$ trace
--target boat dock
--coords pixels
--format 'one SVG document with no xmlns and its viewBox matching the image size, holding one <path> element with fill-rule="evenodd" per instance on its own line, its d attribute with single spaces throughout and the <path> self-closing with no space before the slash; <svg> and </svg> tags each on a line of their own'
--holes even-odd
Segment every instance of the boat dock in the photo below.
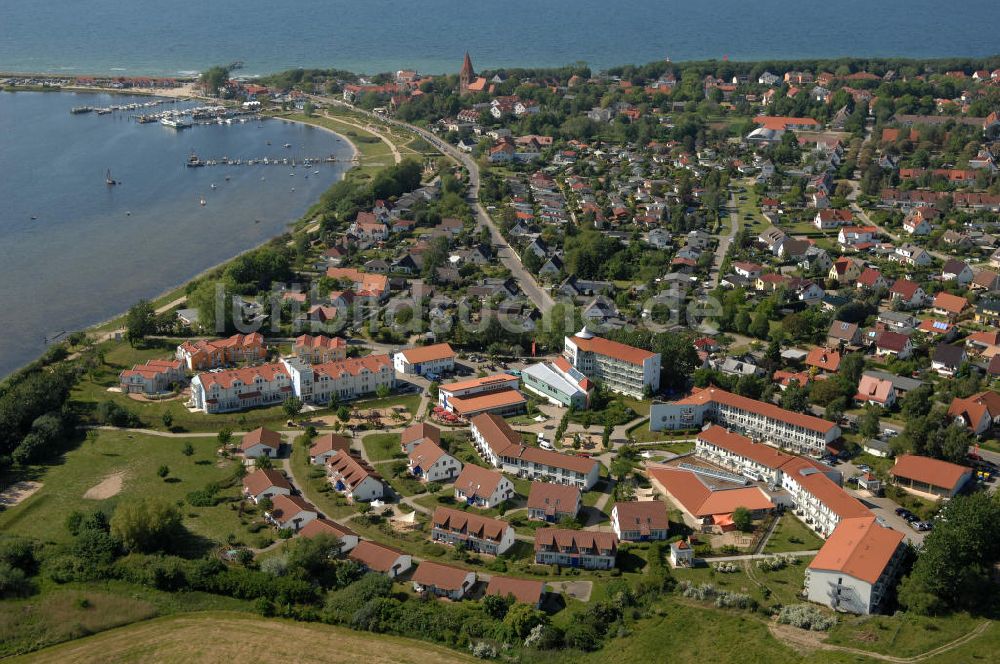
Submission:
<svg viewBox="0 0 1000 664">
<path fill-rule="evenodd" d="M 73 107 L 70 112 L 75 115 L 93 113 L 100 115 L 112 114 L 118 112 L 125 112 L 141 110 L 155 107 L 166 104 L 173 104 L 180 100 L 177 99 L 156 99 L 145 102 L 137 102 L 126 104 L 116 104 L 105 107 L 83 106 Z"/>
<path fill-rule="evenodd" d="M 283 157 L 239 158 L 230 158 L 226 156 L 220 158 L 206 159 L 201 159 L 193 154 L 186 162 L 187 167 L 230 166 L 284 166 L 293 168 L 298 167 L 310 168 L 323 164 L 332 164 L 338 161 L 334 155 L 323 157 L 309 157 L 303 158 Z"/>
</svg>

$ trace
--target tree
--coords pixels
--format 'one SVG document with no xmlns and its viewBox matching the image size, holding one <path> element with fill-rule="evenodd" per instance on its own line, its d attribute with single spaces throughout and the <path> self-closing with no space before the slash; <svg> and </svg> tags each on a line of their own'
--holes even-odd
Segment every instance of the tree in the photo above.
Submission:
<svg viewBox="0 0 1000 664">
<path fill-rule="evenodd" d="M 169 430 L 172 426 L 173 422 L 173 415 L 168 411 L 166 411 L 162 414 L 161 419 L 164 427 Z"/>
<path fill-rule="evenodd" d="M 257 470 L 265 470 L 273 468 L 273 463 L 271 457 L 265 454 L 263 454 L 255 458 L 254 465 Z"/>
<path fill-rule="evenodd" d="M 190 442 L 186 442 L 182 448 L 182 453 L 184 456 L 191 457 L 194 453 L 194 447 Z"/>
<path fill-rule="evenodd" d="M 750 532 L 753 528 L 753 520 L 751 512 L 746 507 L 740 506 L 735 509 L 732 515 L 734 525 L 742 532 Z"/>
<path fill-rule="evenodd" d="M 315 113 L 315 105 L 310 101 L 308 101 L 303 104 L 303 114 L 307 117 L 312 117 Z"/>
<path fill-rule="evenodd" d="M 488 595 L 483 598 L 483 608 L 486 614 L 497 620 L 503 620 L 514 602 L 513 596 Z"/>
<path fill-rule="evenodd" d="M 391 392 L 390 388 L 385 384 L 380 384 L 376 389 L 376 396 L 381 399 L 388 397 Z"/>
<path fill-rule="evenodd" d="M 282 405 L 283 410 L 287 418 L 292 419 L 303 409 L 303 402 L 297 397 L 292 396 L 285 399 Z"/>
<path fill-rule="evenodd" d="M 161 478 L 166 479 L 170 472 L 169 468 L 165 463 L 159 466 L 157 471 L 157 475 Z"/>
<path fill-rule="evenodd" d="M 860 434 L 865 438 L 869 439 L 877 437 L 881 429 L 880 412 L 879 408 L 868 404 L 858 419 L 858 429 Z"/>
<path fill-rule="evenodd" d="M 221 66 L 214 66 L 201 73 L 199 77 L 199 82 L 206 91 L 212 95 L 217 95 L 219 91 L 227 82 L 229 78 L 229 68 Z"/>
<path fill-rule="evenodd" d="M 118 505 L 110 523 L 110 532 L 128 551 L 148 553 L 170 549 L 182 533 L 181 514 L 174 504 L 155 499 L 143 499 Z"/>
<path fill-rule="evenodd" d="M 796 412 L 804 412 L 808 405 L 808 395 L 806 390 L 798 384 L 798 381 L 792 381 L 781 394 L 780 403 L 780 407 Z"/>
<path fill-rule="evenodd" d="M 227 427 L 225 427 L 219 431 L 217 435 L 217 441 L 221 447 L 225 447 L 229 445 L 232 440 L 232 431 Z"/>
<path fill-rule="evenodd" d="M 134 347 L 137 343 L 141 343 L 147 335 L 153 334 L 156 330 L 155 321 L 155 311 L 151 303 L 147 300 L 141 299 L 127 311 L 125 322 L 126 332 L 126 339 L 130 345 Z"/>
<path fill-rule="evenodd" d="M 513 605 L 508 611 L 505 616 L 503 622 L 506 629 L 511 636 L 516 636 L 519 640 L 523 640 L 534 627 L 547 623 L 547 615 L 527 604 L 522 604 L 518 603 Z"/>
<path fill-rule="evenodd" d="M 343 405 L 337 408 L 336 414 L 337 418 L 343 422 L 347 422 L 350 418 L 351 414 L 350 408 L 345 405 Z"/>
</svg>

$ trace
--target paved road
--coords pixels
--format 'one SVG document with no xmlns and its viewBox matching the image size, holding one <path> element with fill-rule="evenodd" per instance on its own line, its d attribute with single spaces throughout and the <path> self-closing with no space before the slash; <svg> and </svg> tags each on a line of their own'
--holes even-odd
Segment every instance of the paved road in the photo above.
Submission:
<svg viewBox="0 0 1000 664">
<path fill-rule="evenodd" d="M 340 100 L 322 96 L 310 95 L 316 101 L 345 107 L 370 117 L 375 121 L 396 125 L 417 134 L 434 146 L 451 159 L 465 167 L 469 174 L 469 186 L 467 194 L 467 201 L 475 213 L 478 228 L 484 226 L 489 229 L 492 242 L 497 248 L 497 254 L 503 265 L 509 269 L 513 277 L 527 297 L 540 311 L 544 312 L 551 308 L 555 303 L 551 296 L 538 284 L 533 275 L 524 268 L 519 257 L 506 240 L 479 200 L 480 175 L 478 166 L 473 158 L 440 139 L 434 134 L 422 128 L 391 118 L 382 118 Z"/>
<path fill-rule="evenodd" d="M 733 240 L 739 228 L 740 224 L 738 203 L 735 192 L 731 192 L 729 203 L 731 209 L 730 214 L 730 226 L 726 235 L 720 237 L 713 259 L 708 282 L 710 289 L 714 289 L 718 285 L 721 278 L 721 268 Z"/>
</svg>

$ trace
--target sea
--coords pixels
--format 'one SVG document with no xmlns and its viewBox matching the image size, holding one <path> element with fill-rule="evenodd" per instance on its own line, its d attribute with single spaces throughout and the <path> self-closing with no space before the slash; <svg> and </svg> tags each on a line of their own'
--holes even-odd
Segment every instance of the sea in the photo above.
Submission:
<svg viewBox="0 0 1000 664">
<path fill-rule="evenodd" d="M 335 67 L 369 74 L 411 67 L 426 73 L 456 72 L 467 49 L 476 67 L 557 66 L 583 61 L 597 70 L 619 64 L 661 60 L 724 59 L 743 60 L 854 56 L 932 57 L 957 55 L 982 56 L 999 52 L 1000 1 L 968 0 L 945 6 L 938 0 L 836 0 L 828 3 L 793 0 L 436 0 L 212 0 L 208 2 L 148 0 L 50 0 L 42 2 L 0 1 L 0 71 L 71 73 L 109 73 L 168 76 L 195 72 L 213 65 L 242 61 L 246 76 L 299 67 Z"/>
<path fill-rule="evenodd" d="M 350 167 L 354 149 L 342 137 L 316 127 L 274 119 L 242 124 L 197 126 L 178 131 L 160 124 L 137 124 L 124 113 L 73 115 L 71 109 L 77 106 L 107 107 L 151 98 L 89 93 L 47 92 L 0 92 L 0 377 L 36 358 L 54 338 L 111 318 L 142 298 L 151 298 L 236 255 L 284 232 Z M 336 157 L 337 161 L 313 166 L 210 166 L 188 169 L 186 162 L 193 151 L 201 159 L 291 159 Z M 181 103 L 156 107 L 154 111 L 185 106 Z M 118 185 L 106 185 L 108 170 Z"/>
</svg>

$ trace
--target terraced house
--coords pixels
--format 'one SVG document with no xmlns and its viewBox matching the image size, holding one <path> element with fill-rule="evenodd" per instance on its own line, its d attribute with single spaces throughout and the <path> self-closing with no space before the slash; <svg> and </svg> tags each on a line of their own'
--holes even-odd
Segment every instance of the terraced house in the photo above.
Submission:
<svg viewBox="0 0 1000 664">
<path fill-rule="evenodd" d="M 659 388 L 661 361 L 660 354 L 594 336 L 585 326 L 578 334 L 564 339 L 564 355 L 571 365 L 582 374 L 601 383 L 607 389 L 640 399 L 648 392 L 656 392 Z"/>
<path fill-rule="evenodd" d="M 616 564 L 618 537 L 612 533 L 549 528 L 541 528 L 536 531 L 534 543 L 535 563 L 589 569 L 611 570 Z"/>
<path fill-rule="evenodd" d="M 360 396 L 373 393 L 383 386 L 391 390 L 395 385 L 395 377 L 389 355 L 369 355 L 369 356 L 339 360 L 317 365 L 308 365 L 296 359 L 284 360 L 295 394 L 305 402 L 323 404 L 354 399 Z"/>
<path fill-rule="evenodd" d="M 288 370 L 283 363 L 273 363 L 252 367 L 197 374 L 192 380 L 190 405 L 207 414 L 236 411 L 253 407 L 275 405 L 295 394 Z"/>
<path fill-rule="evenodd" d="M 490 555 L 499 555 L 504 553 L 515 543 L 514 530 L 507 522 L 446 507 L 438 507 L 433 514 L 431 539 L 436 542 L 463 547 L 469 550 Z"/>
<path fill-rule="evenodd" d="M 241 363 L 255 363 L 263 361 L 267 355 L 263 337 L 259 332 L 246 335 L 238 333 L 226 339 L 186 341 L 177 347 L 175 358 L 184 362 L 188 370 L 199 371 L 230 366 Z"/>
</svg>

